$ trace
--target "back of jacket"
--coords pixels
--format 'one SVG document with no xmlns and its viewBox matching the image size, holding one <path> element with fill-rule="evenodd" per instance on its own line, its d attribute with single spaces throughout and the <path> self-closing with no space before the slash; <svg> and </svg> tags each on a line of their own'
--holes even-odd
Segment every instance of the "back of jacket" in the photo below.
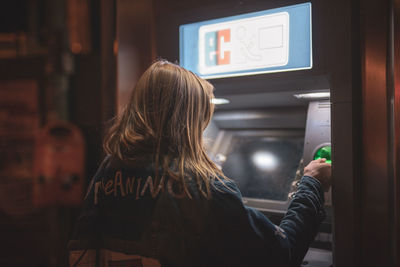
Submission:
<svg viewBox="0 0 400 267">
<path fill-rule="evenodd" d="M 318 227 L 324 216 L 323 207 L 323 194 L 320 183 L 311 177 L 303 177 L 298 190 L 280 226 L 273 225 L 260 211 L 244 206 L 239 189 L 232 181 L 213 182 L 211 198 L 206 197 L 204 185 L 198 185 L 194 179 L 188 179 L 188 189 L 190 196 L 179 183 L 172 179 L 162 176 L 156 179 L 155 171 L 150 164 L 137 164 L 137 166 L 127 166 L 114 159 L 107 157 L 91 182 L 80 217 L 77 222 L 74 235 L 69 244 L 71 266 L 205 266 L 298 266 L 306 252 L 317 231 Z"/>
</svg>

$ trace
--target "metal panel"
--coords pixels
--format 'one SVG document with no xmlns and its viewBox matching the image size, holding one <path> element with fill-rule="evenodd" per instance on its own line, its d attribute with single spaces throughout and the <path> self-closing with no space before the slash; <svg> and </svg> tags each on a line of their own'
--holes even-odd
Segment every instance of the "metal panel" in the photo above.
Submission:
<svg viewBox="0 0 400 267">
<path fill-rule="evenodd" d="M 306 165 L 312 160 L 315 153 L 318 148 L 325 146 L 331 145 L 331 126 L 330 109 L 330 105 L 329 101 L 313 101 L 315 102 L 310 102 L 308 112 L 306 128 L 305 134 L 304 153 L 303 160 L 304 158 L 304 164 Z"/>
<path fill-rule="evenodd" d="M 279 109 L 258 110 L 230 111 L 216 112 L 213 118 L 214 121 L 219 128 L 224 129 L 304 129 L 306 118 L 306 114 L 303 108 L 284 108 Z"/>
<path fill-rule="evenodd" d="M 363 11 L 361 19 L 361 27 L 363 31 L 362 63 L 361 67 L 362 73 L 362 117 L 363 168 L 361 195 L 362 207 L 361 205 L 360 246 L 361 255 L 369 255 L 360 258 L 361 266 L 393 266 L 392 249 L 392 231 L 390 217 L 392 204 L 390 200 L 391 190 L 390 184 L 389 139 L 390 126 L 388 110 L 389 105 L 388 98 L 387 62 L 389 35 L 389 13 L 390 1 L 371 1 L 361 1 L 361 7 Z"/>
<path fill-rule="evenodd" d="M 360 117 L 359 106 L 360 91 L 359 56 L 359 37 L 360 31 L 358 23 L 360 11 L 356 1 L 338 0 L 334 1 L 325 1 L 321 8 L 325 29 L 328 33 L 325 54 L 330 74 L 331 106 L 332 141 L 333 149 L 332 159 L 334 163 L 332 169 L 333 239 L 334 266 L 341 267 L 351 267 L 358 266 L 357 261 L 359 257 L 358 249 L 359 239 L 358 233 L 359 229 L 358 218 L 359 201 L 357 196 L 359 173 L 358 154 L 360 145 L 359 126 Z"/>
<path fill-rule="evenodd" d="M 400 0 L 395 0 L 394 3 L 392 12 L 393 18 L 393 27 L 392 31 L 393 37 L 393 45 L 392 49 L 393 57 L 393 68 L 392 77 L 393 85 L 391 99 L 393 105 L 391 110 L 392 114 L 392 127 L 393 131 L 392 135 L 393 155 L 393 189 L 393 217 L 394 235 L 395 239 L 393 243 L 393 250 L 395 266 L 400 266 L 400 33 Z"/>
</svg>

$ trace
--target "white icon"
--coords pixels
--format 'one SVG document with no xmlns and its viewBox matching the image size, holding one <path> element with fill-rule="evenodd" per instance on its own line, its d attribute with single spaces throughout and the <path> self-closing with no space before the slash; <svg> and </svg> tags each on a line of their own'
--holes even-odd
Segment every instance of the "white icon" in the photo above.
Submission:
<svg viewBox="0 0 400 267">
<path fill-rule="evenodd" d="M 245 27 L 243 26 L 239 26 L 236 30 L 236 38 L 238 43 L 240 47 L 239 54 L 237 57 L 237 63 L 245 63 L 247 60 L 258 61 L 262 59 L 262 57 L 257 51 L 255 48 L 255 41 L 256 37 L 252 34 L 249 38 L 247 35 L 247 31 Z"/>
<path fill-rule="evenodd" d="M 199 27 L 199 71 L 201 75 L 213 74 L 236 71 L 255 70 L 288 65 L 289 57 L 289 15 L 286 11 L 278 13 L 249 18 L 240 19 L 219 23 L 206 25 Z M 230 59 L 228 64 L 205 65 L 205 54 L 206 50 L 205 37 L 208 32 L 217 32 L 222 30 L 230 30 L 231 37 L 229 42 L 223 39 L 219 40 L 219 59 L 223 60 L 225 56 L 225 52 L 229 52 Z M 209 52 L 210 59 L 215 58 L 216 52 Z M 216 41 L 213 37 L 211 41 L 210 46 Z"/>
</svg>

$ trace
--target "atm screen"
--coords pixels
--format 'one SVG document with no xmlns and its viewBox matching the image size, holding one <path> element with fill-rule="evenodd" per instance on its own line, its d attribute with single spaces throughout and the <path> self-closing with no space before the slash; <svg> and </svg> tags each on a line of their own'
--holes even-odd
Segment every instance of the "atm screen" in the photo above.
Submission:
<svg viewBox="0 0 400 267">
<path fill-rule="evenodd" d="M 226 160 L 222 166 L 224 172 L 226 176 L 236 181 L 242 193 L 243 197 L 249 198 L 275 200 L 278 201 L 287 201 L 289 192 L 291 188 L 291 184 L 295 177 L 298 166 L 303 154 L 304 137 L 271 137 L 249 136 L 234 136 L 231 140 L 230 151 L 226 156 Z"/>
</svg>

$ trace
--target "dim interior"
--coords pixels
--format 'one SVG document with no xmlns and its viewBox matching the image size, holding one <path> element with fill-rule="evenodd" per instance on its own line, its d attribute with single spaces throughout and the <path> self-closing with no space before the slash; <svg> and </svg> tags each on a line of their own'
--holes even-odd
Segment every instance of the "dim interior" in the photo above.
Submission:
<svg viewBox="0 0 400 267">
<path fill-rule="evenodd" d="M 204 135 L 209 156 L 222 170 L 226 176 L 236 182 L 242 194 L 244 203 L 261 211 L 277 225 L 282 219 L 297 189 L 297 185 L 303 174 L 304 167 L 313 159 L 324 158 L 331 163 L 331 123 L 329 79 L 320 57 L 321 50 L 312 47 L 321 37 L 320 33 L 313 36 L 311 17 L 311 2 L 297 5 L 251 13 L 238 12 L 231 17 L 222 16 L 223 12 L 216 11 L 211 20 L 206 20 L 209 14 L 189 23 L 184 18 L 179 26 L 180 32 L 179 52 L 181 65 L 209 80 L 215 87 L 213 103 L 216 107 L 214 115 Z M 305 259 L 312 266 L 330 266 L 332 262 L 332 230 L 331 193 L 325 194 L 328 215 Z M 273 29 L 275 34 L 265 34 Z"/>
<path fill-rule="evenodd" d="M 248 93 L 244 90 L 235 94 L 219 94 L 217 86 L 215 92 L 217 101 L 224 104 L 216 104 L 215 112 L 211 121 L 204 133 L 208 154 L 220 167 L 225 175 L 236 182 L 243 196 L 243 200 L 246 205 L 256 208 L 268 216 L 277 225 L 284 215 L 288 207 L 292 196 L 296 189 L 296 183 L 302 176 L 304 168 L 311 160 L 321 157 L 321 150 L 329 147 L 329 159 L 327 152 L 323 155 L 330 161 L 331 135 L 330 121 L 331 117 L 330 89 L 296 90 L 286 90 L 283 82 L 281 91 L 273 90 L 260 93 Z M 316 238 L 304 259 L 313 266 L 329 266 L 332 262 L 332 223 L 331 192 L 325 193 L 327 217 L 321 226 Z M 261 78 L 253 77 L 254 81 L 253 85 L 259 83 Z M 219 79 L 218 84 L 224 85 L 223 79 Z M 228 77 L 225 83 L 232 84 Z M 324 84 L 323 88 L 329 88 L 328 84 Z"/>
<path fill-rule="evenodd" d="M 329 98 L 329 90 L 324 89 L 311 91 L 296 91 L 229 95 L 216 97 L 216 99 L 225 99 L 224 104 L 217 104 L 213 118 L 206 130 L 204 135 L 209 156 L 220 166 L 225 174 L 237 183 L 248 205 L 254 206 L 264 211 L 285 212 L 289 202 L 289 195 L 293 188 L 293 183 L 303 171 L 304 163 L 308 163 L 315 156 L 317 148 L 324 144 L 330 145 L 330 136 L 313 147 L 311 151 L 307 151 L 309 142 L 305 140 L 307 120 L 312 120 L 315 114 L 320 115 L 320 110 L 309 110 L 310 103 L 325 103 L 326 107 L 330 110 Z M 325 115 L 330 121 L 330 111 Z M 318 93 L 326 93 L 321 98 Z M 304 95 L 304 98 L 299 98 L 298 95 Z M 317 98 L 312 96 L 317 92 Z"/>
<path fill-rule="evenodd" d="M 213 20 L 228 21 L 232 17 L 256 12 L 264 15 L 292 5 L 311 3 L 312 29 L 312 67 L 294 71 L 272 72 L 208 80 L 215 85 L 216 109 L 215 116 L 206 131 L 208 153 L 242 189 L 245 203 L 262 211 L 274 224 L 279 224 L 287 206 L 297 172 L 311 159 L 330 156 L 330 119 L 326 120 L 328 103 L 332 103 L 332 150 L 334 157 L 332 172 L 333 204 L 327 194 L 325 199 L 327 215 L 310 250 L 317 248 L 334 251 L 333 257 L 327 253 L 307 254 L 305 266 L 397 266 L 400 261 L 399 194 L 399 135 L 400 115 L 398 91 L 400 38 L 398 38 L 400 10 L 397 1 L 318 1 L 276 0 L 226 1 L 204 0 L 135 1 L 117 0 L 98 1 L 70 0 L 43 1 L 39 0 L 2 1 L 0 21 L 0 116 L 1 146 L 0 177 L 0 220 L 3 244 L 0 266 L 65 266 L 68 257 L 66 247 L 81 209 L 83 198 L 92 178 L 103 159 L 102 140 L 110 125 L 109 121 L 123 109 L 138 78 L 158 58 L 180 63 L 180 26 Z M 261 30 L 276 37 L 262 39 L 262 48 L 275 46 L 281 38 L 277 26 Z M 307 100 L 304 93 L 332 93 L 331 99 Z M 66 167 L 66 176 L 54 171 Z M 195 54 L 188 50 L 189 59 L 196 59 Z M 204 23 L 203 34 L 212 28 Z M 279 16 L 283 26 L 287 17 Z M 230 33 L 242 33 L 242 27 Z M 55 121 L 70 123 L 50 125 Z M 293 16 L 289 11 L 289 27 Z M 299 153 L 304 162 L 297 162 Z M 212 61 L 202 65 L 217 63 Z"/>
</svg>

